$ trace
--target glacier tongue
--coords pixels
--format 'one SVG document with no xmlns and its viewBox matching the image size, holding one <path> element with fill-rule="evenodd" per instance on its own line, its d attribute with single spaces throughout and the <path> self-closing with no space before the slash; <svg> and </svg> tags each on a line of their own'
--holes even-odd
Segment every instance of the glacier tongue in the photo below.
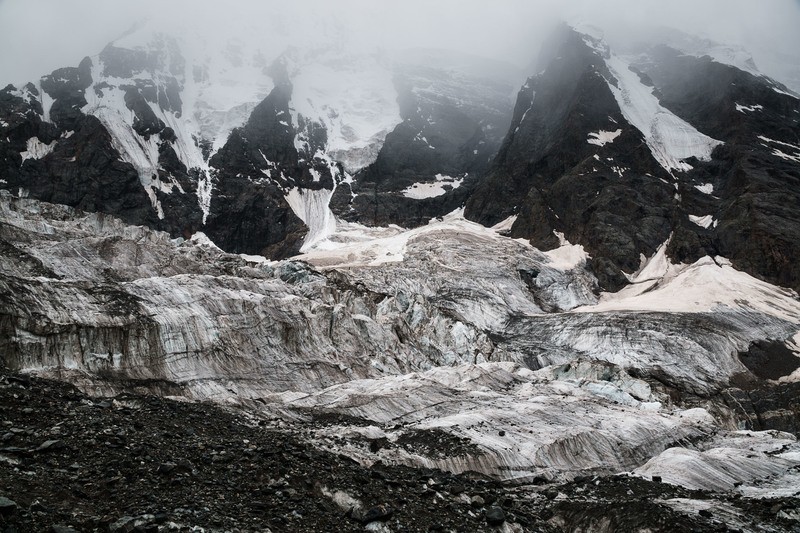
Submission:
<svg viewBox="0 0 800 533">
<path fill-rule="evenodd" d="M 471 443 L 471 453 L 439 458 L 408 453 L 402 446 L 384 448 L 378 454 L 370 454 L 356 446 L 348 447 L 347 452 L 365 462 L 381 461 L 437 468 L 455 472 L 473 471 L 494 473 L 502 478 L 521 480 L 543 475 L 551 479 L 568 479 L 580 472 L 604 473 L 629 469 L 662 450 L 667 441 L 692 438 L 702 434 L 702 424 L 691 418 L 681 418 L 680 412 L 669 414 L 659 412 L 660 404 L 654 400 L 646 383 L 634 380 L 612 367 L 595 368 L 587 364 L 564 374 L 559 366 L 533 372 L 512 363 L 485 363 L 437 368 L 424 372 L 337 385 L 301 398 L 286 397 L 287 406 L 331 409 L 374 422 L 379 429 L 374 436 L 397 442 L 418 430 L 442 430 Z M 317 432 L 324 446 L 326 439 L 347 428 L 333 427 Z M 638 400 L 629 391 L 643 395 Z"/>
<path fill-rule="evenodd" d="M 452 472 L 478 471 L 517 481 L 528 481 L 536 477 L 559 481 L 587 474 L 595 475 L 630 470 L 641 476 L 663 475 L 664 481 L 696 489 L 727 490 L 746 482 L 741 492 L 754 492 L 762 477 L 780 477 L 769 490 L 790 491 L 798 476 L 791 471 L 800 463 L 800 444 L 791 433 L 723 431 L 713 416 L 703 408 L 665 408 L 646 382 L 632 378 L 615 366 L 582 362 L 571 365 L 548 367 L 535 372 L 511 363 L 489 363 L 435 368 L 428 371 L 336 385 L 310 395 L 281 395 L 280 399 L 287 407 L 330 410 L 374 422 L 372 426 L 350 427 L 340 424 L 315 430 L 315 440 L 321 447 L 344 453 L 369 466 L 377 461 L 443 469 Z M 435 453 L 422 454 L 403 445 L 420 431 L 442 431 L 456 437 L 455 449 L 442 456 Z M 700 441 L 702 452 L 674 446 L 678 442 Z M 369 449 L 368 442 L 378 440 L 389 442 L 376 452 Z M 346 436 L 344 446 L 339 437 Z"/>
</svg>

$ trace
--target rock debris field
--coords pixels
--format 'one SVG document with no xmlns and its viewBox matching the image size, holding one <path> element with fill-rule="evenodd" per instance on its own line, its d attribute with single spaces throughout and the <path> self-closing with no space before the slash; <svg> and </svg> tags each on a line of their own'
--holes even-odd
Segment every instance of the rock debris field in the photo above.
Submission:
<svg viewBox="0 0 800 533">
<path fill-rule="evenodd" d="M 748 499 L 690 490 L 627 475 L 581 478 L 566 484 L 505 484 L 479 476 L 453 475 L 440 471 L 375 464 L 369 469 L 345 457 L 316 450 L 303 439 L 310 433 L 305 421 L 288 426 L 211 404 L 179 402 L 154 397 L 125 395 L 110 399 L 87 397 L 70 385 L 6 372 L 0 378 L 0 530 L 7 532 L 48 531 L 63 533 L 71 531 L 155 532 L 178 531 L 559 531 L 585 528 L 593 530 L 710 531 L 743 530 L 788 531 L 798 527 L 797 498 Z M 419 446 L 437 447 L 436 434 L 431 432 L 431 443 L 420 439 Z M 307 423 L 326 424 L 324 416 Z"/>
</svg>

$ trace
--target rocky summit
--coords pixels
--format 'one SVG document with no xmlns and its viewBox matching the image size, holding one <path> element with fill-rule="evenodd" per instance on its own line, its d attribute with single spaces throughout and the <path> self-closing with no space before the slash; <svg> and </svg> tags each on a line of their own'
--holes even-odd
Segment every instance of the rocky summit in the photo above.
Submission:
<svg viewBox="0 0 800 533">
<path fill-rule="evenodd" d="M 235 35 L 153 20 L 142 23 L 78 64 L 0 91 L 0 531 L 377 531 L 543 531 L 795 531 L 800 527 L 800 98 L 793 89 L 762 73 L 743 50 L 664 28 L 632 41 L 580 24 L 558 26 L 526 67 L 453 50 L 347 47 L 330 18 L 307 19 L 303 40 L 278 17 Z"/>
</svg>

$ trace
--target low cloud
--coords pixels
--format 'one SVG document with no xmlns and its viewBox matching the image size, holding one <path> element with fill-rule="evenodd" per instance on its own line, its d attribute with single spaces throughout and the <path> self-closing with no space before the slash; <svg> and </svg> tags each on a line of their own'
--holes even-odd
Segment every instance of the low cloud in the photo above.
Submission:
<svg viewBox="0 0 800 533">
<path fill-rule="evenodd" d="M 277 25 L 285 30 L 286 45 L 299 45 L 323 37 L 340 39 L 357 48 L 391 48 L 429 47 L 453 49 L 527 66 L 535 57 L 542 39 L 557 20 L 594 24 L 618 36 L 645 32 L 649 26 L 664 25 L 723 42 L 741 45 L 751 51 L 759 64 L 767 65 L 792 62 L 800 49 L 800 3 L 796 0 L 770 0 L 756 3 L 749 0 L 673 0 L 669 2 L 650 0 L 576 0 L 568 2 L 549 0 L 497 0 L 493 2 L 465 2 L 461 0 L 408 0 L 401 4 L 371 0 L 299 0 L 290 4 L 284 1 L 230 0 L 225 2 L 196 0 L 122 2 L 105 0 L 0 0 L 0 85 L 34 79 L 59 67 L 76 65 L 82 57 L 96 53 L 139 21 L 150 19 L 167 28 L 187 25 L 202 28 L 210 37 L 238 33 L 238 26 L 248 26 L 256 36 L 262 27 L 265 34 Z"/>
</svg>

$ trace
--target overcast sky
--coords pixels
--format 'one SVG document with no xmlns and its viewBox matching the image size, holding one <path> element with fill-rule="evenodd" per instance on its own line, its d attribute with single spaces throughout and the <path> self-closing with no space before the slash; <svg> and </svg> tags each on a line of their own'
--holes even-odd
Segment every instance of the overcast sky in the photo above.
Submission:
<svg viewBox="0 0 800 533">
<path fill-rule="evenodd" d="M 228 0 L 211 2 L 204 0 L 0 0 L 0 85 L 34 79 L 61 66 L 75 66 L 84 56 L 95 54 L 138 21 L 148 17 L 163 21 L 198 19 L 203 26 L 229 19 L 233 28 L 238 23 L 256 25 L 262 20 L 274 20 L 277 14 L 296 39 L 302 41 L 308 28 L 319 27 L 320 20 L 332 20 L 355 43 L 388 47 L 443 47 L 504 59 L 525 67 L 535 57 L 537 44 L 548 27 L 557 19 L 585 22 L 624 31 L 626 27 L 652 23 L 664 24 L 721 41 L 743 45 L 753 52 L 757 61 L 766 54 L 786 54 L 797 57 L 800 49 L 800 0 L 434 0 L 292 0 Z"/>
</svg>

